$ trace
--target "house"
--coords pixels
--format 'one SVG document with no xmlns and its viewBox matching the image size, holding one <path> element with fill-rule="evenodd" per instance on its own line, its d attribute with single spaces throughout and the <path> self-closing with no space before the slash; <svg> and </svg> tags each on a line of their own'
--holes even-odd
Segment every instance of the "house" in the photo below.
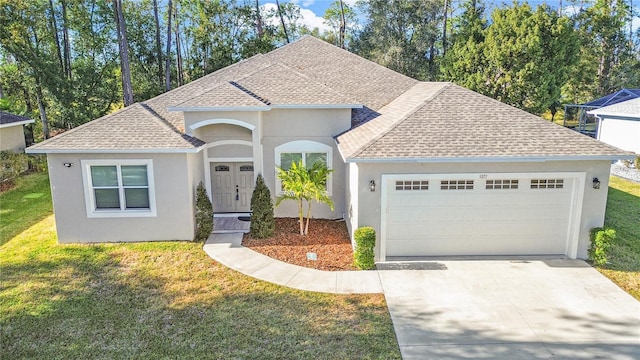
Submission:
<svg viewBox="0 0 640 360">
<path fill-rule="evenodd" d="M 26 117 L 17 115 L 0 110 L 0 151 L 5 151 L 22 152 L 26 147 L 25 136 L 23 126 L 34 123 L 34 120 Z"/>
<path fill-rule="evenodd" d="M 323 204 L 314 207 L 316 218 L 345 219 L 351 235 L 359 226 L 373 226 L 377 233 L 376 258 L 436 255 L 504 255 L 563 254 L 573 258 L 587 256 L 589 228 L 603 225 L 611 160 L 631 158 L 630 154 L 451 83 L 419 82 L 309 36 L 268 53 L 247 59 L 144 102 L 137 103 L 28 148 L 29 153 L 47 153 L 58 237 L 61 243 L 121 241 L 192 240 L 194 233 L 195 187 L 203 181 L 217 214 L 250 212 L 250 199 L 255 177 L 261 173 L 274 196 L 282 190 L 275 173 L 277 164 L 286 168 L 292 159 L 310 163 L 321 159 L 333 170 L 326 188 L 336 204 L 333 211 Z M 276 216 L 297 216 L 295 204 L 284 202 L 276 211 Z"/>
<path fill-rule="evenodd" d="M 596 137 L 599 140 L 622 149 L 633 152 L 640 155 L 640 97 L 589 111 L 588 114 L 594 115 L 598 120 L 598 129 Z"/>
<path fill-rule="evenodd" d="M 597 138 L 598 127 L 598 123 L 595 117 L 590 110 L 594 110 L 597 109 L 640 97 L 640 89 L 624 89 L 623 89 L 583 104 L 579 104 L 565 105 L 563 126 L 568 126 L 568 115 L 575 112 L 578 122 L 577 126 L 573 129 L 579 132 L 592 137 Z"/>
</svg>

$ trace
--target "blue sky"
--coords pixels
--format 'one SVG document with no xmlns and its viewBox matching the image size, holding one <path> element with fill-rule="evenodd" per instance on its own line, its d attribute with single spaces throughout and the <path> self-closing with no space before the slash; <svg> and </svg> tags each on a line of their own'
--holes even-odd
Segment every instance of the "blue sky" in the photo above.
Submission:
<svg viewBox="0 0 640 360">
<path fill-rule="evenodd" d="M 312 28 L 317 27 L 321 30 L 327 29 L 325 24 L 324 26 L 322 17 L 325 11 L 334 0 L 278 0 L 282 3 L 292 2 L 301 7 L 302 22 Z M 542 0 L 531 0 L 526 1 L 533 6 L 545 3 L 552 7 L 557 8 L 562 1 L 565 10 L 569 15 L 578 10 L 570 5 L 570 0 L 550 0 L 546 1 Z M 492 6 L 499 6 L 504 3 L 511 4 L 511 1 L 507 1 L 485 0 L 489 11 Z M 631 0 L 635 10 L 636 14 L 640 14 L 640 0 Z M 261 5 L 272 6 L 275 8 L 275 0 L 260 0 Z M 640 26 L 640 16 L 635 16 L 633 24 L 636 31 Z M 354 5 L 357 0 L 342 0 L 347 4 Z"/>
</svg>

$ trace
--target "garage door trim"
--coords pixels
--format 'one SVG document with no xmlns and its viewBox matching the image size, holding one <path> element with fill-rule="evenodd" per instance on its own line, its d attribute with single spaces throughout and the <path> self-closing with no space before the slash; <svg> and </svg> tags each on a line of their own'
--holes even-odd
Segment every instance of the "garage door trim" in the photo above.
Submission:
<svg viewBox="0 0 640 360">
<path fill-rule="evenodd" d="M 381 209 L 380 244 L 380 261 L 386 261 L 387 214 L 387 201 L 389 185 L 389 181 L 405 180 L 480 180 L 483 187 L 486 180 L 490 180 L 516 178 L 558 178 L 573 179 L 573 185 L 571 193 L 569 220 L 570 218 L 570 223 L 568 227 L 567 238 L 565 246 L 566 255 L 571 258 L 576 258 L 577 256 L 584 191 L 586 174 L 585 172 L 521 172 L 517 173 L 449 173 L 427 174 L 381 174 Z M 433 183 L 428 186 L 440 186 L 440 184 Z"/>
</svg>

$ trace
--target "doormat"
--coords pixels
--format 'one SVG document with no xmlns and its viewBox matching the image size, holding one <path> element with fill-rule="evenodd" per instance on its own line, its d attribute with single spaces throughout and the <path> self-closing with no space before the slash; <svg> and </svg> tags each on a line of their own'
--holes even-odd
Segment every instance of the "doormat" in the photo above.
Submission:
<svg viewBox="0 0 640 360">
<path fill-rule="evenodd" d="M 243 221 L 250 221 L 250 216 L 240 216 L 239 215 L 238 220 Z"/>
</svg>

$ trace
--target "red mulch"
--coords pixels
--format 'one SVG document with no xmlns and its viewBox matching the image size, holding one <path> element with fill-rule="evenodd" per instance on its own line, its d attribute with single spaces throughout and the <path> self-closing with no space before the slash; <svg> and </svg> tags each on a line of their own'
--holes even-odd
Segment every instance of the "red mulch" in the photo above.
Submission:
<svg viewBox="0 0 640 360">
<path fill-rule="evenodd" d="M 336 271 L 345 270 L 358 270 L 353 264 L 353 252 L 345 222 L 332 220 L 318 219 L 311 219 L 309 226 L 309 234 L 303 237 L 299 233 L 298 218 L 275 218 L 275 233 L 273 237 L 264 239 L 252 239 L 250 235 L 245 233 L 242 244 L 255 251 L 284 262 L 306 267 L 322 270 Z M 317 260 L 308 260 L 306 255 L 310 252 L 317 254 Z"/>
</svg>

